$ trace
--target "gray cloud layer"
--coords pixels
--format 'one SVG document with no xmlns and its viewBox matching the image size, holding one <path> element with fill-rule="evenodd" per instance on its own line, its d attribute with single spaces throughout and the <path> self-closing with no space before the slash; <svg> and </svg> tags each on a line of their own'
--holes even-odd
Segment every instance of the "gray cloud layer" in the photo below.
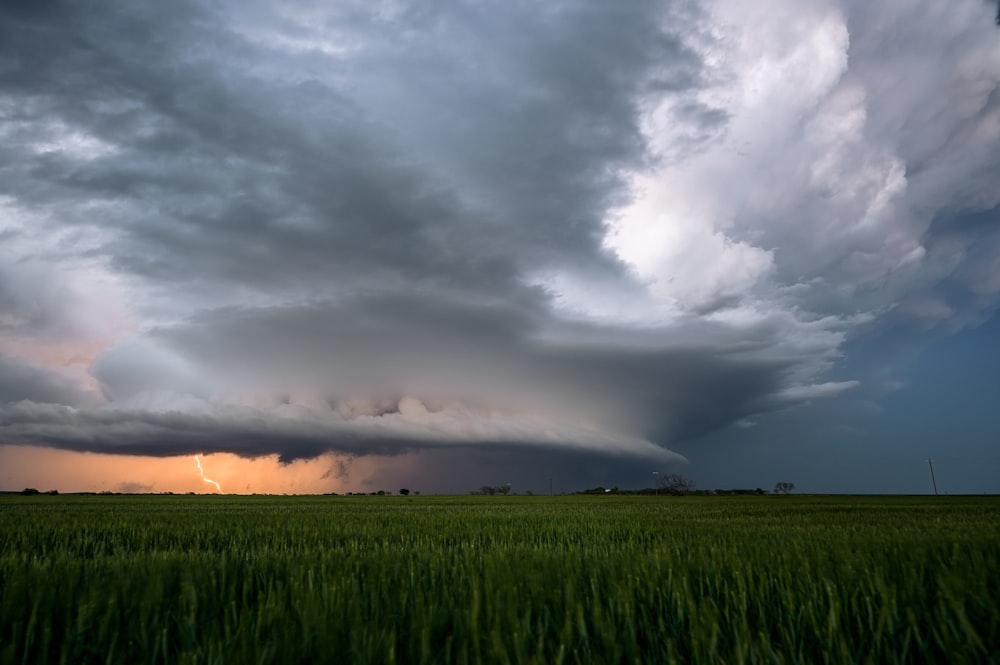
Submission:
<svg viewBox="0 0 1000 665">
<path fill-rule="evenodd" d="M 995 308 L 998 299 L 1000 80 L 986 58 L 998 52 L 981 2 L 916 13 L 906 3 L 784 2 L 790 21 L 780 24 L 745 2 L 444 3 L 430 8 L 408 3 L 202 3 L 140 4 L 5 3 L 0 10 L 0 354 L 0 442 L 155 455 L 219 451 L 294 459 L 332 450 L 358 455 L 468 445 L 671 460 L 668 444 L 857 387 L 858 381 L 829 379 L 847 340 L 899 327 L 955 330 Z M 84 368 L 64 360 L 78 346 L 89 359 Z"/>
</svg>

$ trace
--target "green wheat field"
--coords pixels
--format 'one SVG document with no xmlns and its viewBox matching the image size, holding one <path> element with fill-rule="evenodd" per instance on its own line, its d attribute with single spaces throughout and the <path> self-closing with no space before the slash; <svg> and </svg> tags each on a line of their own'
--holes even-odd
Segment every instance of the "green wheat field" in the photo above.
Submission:
<svg viewBox="0 0 1000 665">
<path fill-rule="evenodd" d="M 53 496 L 0 496 L 0 663 L 921 663 L 1000 663 L 1000 499 L 993 497 L 401 497 Z"/>
</svg>

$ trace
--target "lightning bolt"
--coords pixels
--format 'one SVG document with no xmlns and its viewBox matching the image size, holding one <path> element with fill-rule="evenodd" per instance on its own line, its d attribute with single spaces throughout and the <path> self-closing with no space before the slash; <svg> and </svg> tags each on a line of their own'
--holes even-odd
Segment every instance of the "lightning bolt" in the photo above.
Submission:
<svg viewBox="0 0 1000 665">
<path fill-rule="evenodd" d="M 214 485 L 220 494 L 222 493 L 220 484 L 214 480 L 210 479 L 205 476 L 200 457 L 196 455 L 194 459 L 197 465 L 198 470 L 201 477 L 204 482 Z"/>
</svg>

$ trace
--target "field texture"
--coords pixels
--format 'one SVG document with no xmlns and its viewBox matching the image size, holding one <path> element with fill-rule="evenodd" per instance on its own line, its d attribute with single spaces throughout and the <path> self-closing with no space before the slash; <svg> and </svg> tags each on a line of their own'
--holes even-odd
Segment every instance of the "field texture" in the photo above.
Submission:
<svg viewBox="0 0 1000 665">
<path fill-rule="evenodd" d="M 1000 657 L 1000 501 L 994 498 L 618 497 L 342 497 L 8 497 L 0 497 L 0 662 L 5 663 L 718 663 L 996 663 Z"/>
</svg>

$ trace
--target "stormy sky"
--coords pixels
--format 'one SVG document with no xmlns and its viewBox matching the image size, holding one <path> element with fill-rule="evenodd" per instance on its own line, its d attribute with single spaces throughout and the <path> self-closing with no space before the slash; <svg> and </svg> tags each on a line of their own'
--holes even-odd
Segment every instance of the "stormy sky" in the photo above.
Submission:
<svg viewBox="0 0 1000 665">
<path fill-rule="evenodd" d="M 0 5 L 0 468 L 0 488 L 174 490 L 201 483 L 190 457 L 202 454 L 232 491 L 354 491 L 405 486 L 456 492 L 505 481 L 522 490 L 649 486 L 652 472 L 682 472 L 702 487 L 766 487 L 788 480 L 804 491 L 930 492 L 926 458 L 934 457 L 945 492 L 1000 492 L 1000 86 L 1000 37 L 994 5 L 983 0 L 773 0 L 340 2 L 103 2 L 5 0 Z"/>
</svg>

